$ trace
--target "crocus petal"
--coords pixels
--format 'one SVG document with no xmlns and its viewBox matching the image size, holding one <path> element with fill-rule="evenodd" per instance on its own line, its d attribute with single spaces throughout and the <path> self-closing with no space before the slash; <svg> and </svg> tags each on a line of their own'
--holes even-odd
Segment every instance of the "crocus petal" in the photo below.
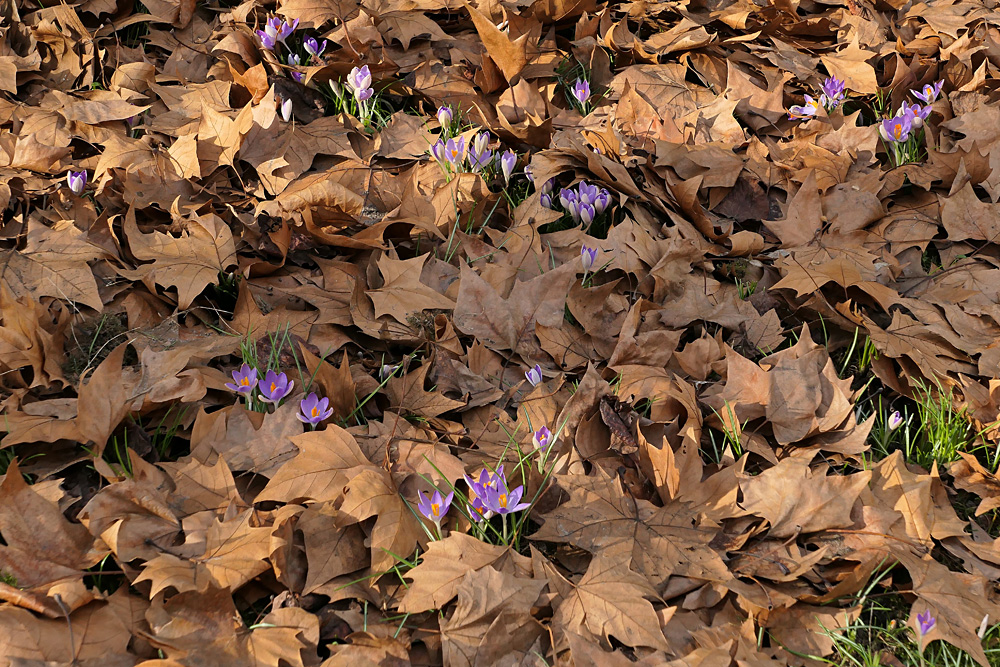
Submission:
<svg viewBox="0 0 1000 667">
<path fill-rule="evenodd" d="M 509 183 L 512 173 L 517 161 L 517 155 L 512 151 L 507 149 L 500 157 L 501 170 L 503 174 L 506 183 Z"/>
</svg>

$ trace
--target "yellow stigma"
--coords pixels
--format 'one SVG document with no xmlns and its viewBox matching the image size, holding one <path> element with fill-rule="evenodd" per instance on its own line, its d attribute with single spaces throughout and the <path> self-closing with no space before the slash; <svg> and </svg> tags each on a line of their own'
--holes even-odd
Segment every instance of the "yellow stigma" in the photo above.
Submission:
<svg viewBox="0 0 1000 667">
<path fill-rule="evenodd" d="M 240 382 L 241 386 L 248 386 L 249 384 L 249 379 L 245 377 L 241 378 Z"/>
<path fill-rule="evenodd" d="M 894 126 L 893 132 L 896 139 L 899 139 L 901 135 L 901 126 L 902 125 L 898 124 Z"/>
<path fill-rule="evenodd" d="M 276 383 L 272 382 L 270 386 L 270 392 L 273 394 L 276 390 Z"/>
<path fill-rule="evenodd" d="M 507 495 L 505 494 L 501 494 L 498 499 L 500 507 L 506 509 L 507 505 Z"/>
<path fill-rule="evenodd" d="M 435 517 L 439 517 L 440 515 L 440 505 L 434 502 L 431 506 L 432 515 Z"/>
<path fill-rule="evenodd" d="M 318 408 L 315 407 L 311 409 L 311 416 L 313 417 L 317 417 L 319 414 Z"/>
</svg>

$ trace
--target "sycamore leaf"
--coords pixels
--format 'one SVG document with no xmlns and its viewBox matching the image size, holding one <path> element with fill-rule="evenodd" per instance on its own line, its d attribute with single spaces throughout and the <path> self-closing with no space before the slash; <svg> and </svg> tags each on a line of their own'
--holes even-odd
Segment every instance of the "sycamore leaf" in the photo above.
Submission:
<svg viewBox="0 0 1000 667">
<path fill-rule="evenodd" d="M 769 535 L 773 538 L 788 538 L 800 534 L 835 528 L 846 528 L 852 525 L 851 511 L 859 495 L 871 480 L 872 472 L 866 471 L 850 475 L 825 475 L 825 471 L 814 473 L 805 458 L 785 458 L 778 465 L 755 476 L 741 480 L 740 487 L 744 496 L 743 506 L 749 511 L 766 518 L 771 524 Z"/>
<path fill-rule="evenodd" d="M 669 645 L 659 628 L 660 624 L 653 606 L 646 598 L 656 599 L 657 595 L 645 577 L 630 570 L 627 563 L 611 555 L 594 558 L 580 581 L 574 584 L 559 579 L 556 574 L 550 577 L 561 598 L 554 611 L 553 624 L 562 632 L 589 634 L 608 642 L 612 637 L 629 647 L 648 647 L 668 650 Z"/>
<path fill-rule="evenodd" d="M 407 260 L 394 260 L 383 254 L 376 263 L 383 276 L 384 284 L 382 288 L 368 291 L 367 294 L 374 304 L 376 318 L 388 314 L 400 322 L 405 324 L 409 315 L 416 312 L 433 309 L 451 309 L 455 307 L 455 302 L 420 282 L 421 271 L 427 258 L 425 255 Z"/>
<path fill-rule="evenodd" d="M 375 523 L 370 533 L 371 566 L 374 571 L 388 570 L 400 558 L 408 558 L 416 547 L 418 538 L 423 535 L 412 509 L 406 504 L 388 473 L 381 469 L 367 468 L 355 475 L 348 483 L 340 510 L 356 523 L 375 516 Z"/>
<path fill-rule="evenodd" d="M 696 526 L 697 509 L 677 501 L 659 509 L 648 502 L 623 493 L 617 480 L 609 477 L 597 467 L 594 475 L 557 476 L 556 481 L 569 495 L 568 501 L 537 518 L 543 525 L 532 537 L 536 540 L 570 544 L 594 553 L 611 548 L 635 569 L 643 574 L 655 585 L 660 585 L 669 577 L 675 575 L 708 581 L 723 582 L 730 580 L 731 576 L 719 554 L 709 546 L 714 534 L 712 528 Z"/>
<path fill-rule="evenodd" d="M 141 233 L 134 220 L 126 217 L 123 226 L 133 253 L 139 260 L 152 260 L 151 264 L 140 266 L 132 275 L 140 276 L 163 287 L 175 287 L 178 291 L 177 308 L 187 309 L 196 297 L 208 285 L 217 283 L 220 274 L 226 271 L 237 259 L 232 232 L 222 219 L 215 215 L 210 215 L 195 217 L 182 221 L 179 236 L 155 231 L 149 234 Z"/>
<path fill-rule="evenodd" d="M 489 568 L 512 575 L 523 575 L 530 572 L 530 561 L 508 547 L 492 545 L 462 533 L 453 532 L 443 540 L 431 542 L 417 567 L 409 571 L 406 576 L 411 581 L 399 608 L 407 614 L 442 608 L 455 596 L 465 575 Z"/>
</svg>

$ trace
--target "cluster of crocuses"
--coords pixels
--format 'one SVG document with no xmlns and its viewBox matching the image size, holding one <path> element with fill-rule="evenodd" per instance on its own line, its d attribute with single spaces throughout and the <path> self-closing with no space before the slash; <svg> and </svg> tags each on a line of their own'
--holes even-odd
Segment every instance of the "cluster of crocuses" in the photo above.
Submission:
<svg viewBox="0 0 1000 667">
<path fill-rule="evenodd" d="M 524 485 L 511 489 L 504 473 L 504 467 L 501 463 L 494 471 L 483 467 L 477 478 L 467 475 L 464 478 L 469 490 L 466 500 L 466 515 L 474 522 L 478 524 L 495 516 L 503 517 L 530 508 L 531 503 L 523 502 Z M 441 538 L 441 525 L 451 507 L 455 495 L 454 491 L 445 496 L 437 489 L 428 497 L 423 491 L 418 491 L 418 512 L 436 526 L 437 537 Z M 545 425 L 533 434 L 532 442 L 535 449 L 540 453 L 539 468 L 541 472 L 556 437 Z"/>
<path fill-rule="evenodd" d="M 581 223 L 587 227 L 606 210 L 611 200 L 610 192 L 606 189 L 581 181 L 576 188 L 561 188 L 557 196 L 554 191 L 555 184 L 551 179 L 541 187 L 540 203 L 543 207 L 567 213 L 575 223 Z"/>
<path fill-rule="evenodd" d="M 249 406 L 254 399 L 277 407 L 291 392 L 295 383 L 289 380 L 285 373 L 268 370 L 262 381 L 258 381 L 258 370 L 245 362 L 239 370 L 232 372 L 233 383 L 226 383 L 226 388 L 244 396 Z M 333 409 L 329 407 L 329 398 L 320 399 L 314 391 L 300 401 L 299 412 L 296 416 L 301 421 L 314 427 L 334 414 Z"/>
<path fill-rule="evenodd" d="M 932 110 L 932 104 L 940 94 L 944 82 L 942 80 L 932 84 L 927 84 L 920 90 L 911 90 L 911 94 L 925 104 L 909 104 L 904 100 L 894 117 L 882 120 L 879 125 L 879 133 L 895 166 L 914 162 L 920 159 L 921 149 L 924 134 L 923 127 Z"/>
<path fill-rule="evenodd" d="M 299 22 L 297 18 L 291 23 L 276 17 L 272 17 L 266 22 L 263 30 L 255 30 L 262 44 L 265 49 L 273 51 L 279 43 L 288 48 L 286 41 L 294 32 Z"/>
<path fill-rule="evenodd" d="M 789 108 L 789 120 L 800 120 L 812 118 L 818 114 L 820 107 L 824 108 L 828 114 L 832 112 L 842 104 L 846 98 L 845 82 L 832 76 L 826 79 L 822 85 L 819 99 L 815 99 L 809 95 L 804 95 L 804 105 L 794 105 Z"/>
<path fill-rule="evenodd" d="M 270 51 L 276 51 L 278 44 L 283 45 L 288 52 L 285 63 L 294 67 L 300 67 L 303 63 L 303 57 L 292 50 L 287 41 L 295 31 L 299 22 L 298 18 L 290 23 L 277 17 L 271 17 L 265 24 L 264 29 L 256 31 L 263 47 Z M 325 50 L 328 42 L 324 39 L 321 43 L 313 37 L 308 37 L 303 40 L 302 45 L 309 57 L 316 62 L 320 62 L 320 57 Z M 292 78 L 301 84 L 305 78 L 305 74 L 296 70 L 290 73 Z"/>
<path fill-rule="evenodd" d="M 372 75 L 368 66 L 364 65 L 360 67 L 354 67 L 348 75 L 345 83 L 350 92 L 350 97 L 342 84 L 331 80 L 330 87 L 340 104 L 342 108 L 346 108 L 356 106 L 356 116 L 365 128 L 369 128 L 375 108 L 373 97 L 375 92 L 372 83 Z"/>
<path fill-rule="evenodd" d="M 501 174 L 505 184 L 509 183 L 518 160 L 516 153 L 509 149 L 503 152 L 491 148 L 493 136 L 487 131 L 480 131 L 466 147 L 465 136 L 454 136 L 456 126 L 452 109 L 445 106 L 438 108 L 437 117 L 442 129 L 439 139 L 429 148 L 429 152 L 449 178 L 452 174 L 465 172 L 482 174 L 486 178 L 497 173 Z"/>
</svg>

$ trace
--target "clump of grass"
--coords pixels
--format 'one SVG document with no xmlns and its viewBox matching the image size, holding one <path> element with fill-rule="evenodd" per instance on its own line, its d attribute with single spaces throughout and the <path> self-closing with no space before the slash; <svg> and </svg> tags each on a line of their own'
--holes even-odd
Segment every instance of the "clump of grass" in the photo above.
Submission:
<svg viewBox="0 0 1000 667">
<path fill-rule="evenodd" d="M 734 458 L 738 459 L 743 456 L 744 450 L 742 444 L 741 435 L 746 423 L 740 424 L 730 403 L 726 401 L 724 409 L 726 418 L 712 407 L 713 412 L 723 425 L 720 431 L 710 427 L 704 430 L 708 433 L 710 450 L 703 444 L 701 448 L 703 458 L 712 463 L 721 464 L 728 448 Z M 717 438 L 716 432 L 721 433 L 721 438 Z"/>
<path fill-rule="evenodd" d="M 126 341 L 128 334 L 127 317 L 124 313 L 114 314 L 105 313 L 99 318 L 78 328 L 73 328 L 66 345 L 66 354 L 62 369 L 67 379 L 75 385 L 81 377 L 89 369 L 97 366 L 121 343 Z M 123 363 L 127 366 L 137 363 L 138 358 L 134 350 L 127 348 Z"/>
<path fill-rule="evenodd" d="M 965 450 L 972 434 L 971 424 L 967 416 L 965 407 L 955 408 L 951 391 L 946 391 L 939 385 L 936 390 L 919 382 L 915 394 L 921 436 L 919 446 L 908 448 L 906 452 L 907 459 L 929 469 L 935 461 L 940 465 L 951 463 L 958 458 L 958 452 Z"/>
<path fill-rule="evenodd" d="M 737 277 L 736 284 L 739 298 L 744 301 L 748 300 L 755 292 L 759 282 L 755 280 L 745 280 Z"/>
<path fill-rule="evenodd" d="M 875 572 L 869 582 L 850 602 L 849 609 L 860 611 L 853 621 L 846 620 L 843 627 L 835 629 L 824 628 L 820 631 L 834 643 L 831 657 L 802 656 L 840 667 L 888 667 L 901 664 L 925 667 L 973 667 L 978 665 L 969 654 L 941 640 L 931 642 L 922 653 L 913 630 L 904 624 L 910 612 L 910 606 L 900 593 L 890 590 L 878 590 L 886 588 L 884 581 L 896 564 L 884 562 Z M 1000 623 L 980 628 L 980 636 L 990 665 L 1000 666 Z"/>
</svg>

